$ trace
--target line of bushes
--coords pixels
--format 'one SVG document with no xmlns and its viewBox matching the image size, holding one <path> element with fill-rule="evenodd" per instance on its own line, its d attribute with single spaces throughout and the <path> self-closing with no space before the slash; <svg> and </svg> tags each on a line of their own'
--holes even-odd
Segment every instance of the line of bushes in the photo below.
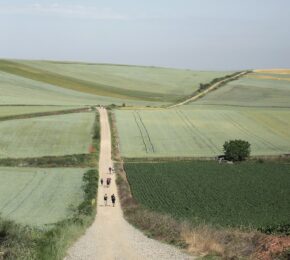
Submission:
<svg viewBox="0 0 290 260">
<path fill-rule="evenodd" d="M 14 120 L 19 119 L 25 119 L 39 117 L 57 115 L 67 114 L 78 113 L 87 112 L 91 112 L 93 108 L 90 108 L 86 107 L 84 108 L 80 108 L 63 110 L 55 111 L 42 112 L 34 113 L 27 114 L 17 115 L 6 116 L 0 117 L 0 121 Z"/>
<path fill-rule="evenodd" d="M 45 168 L 64 167 L 95 167 L 96 163 L 94 159 L 95 155 L 95 153 L 90 153 L 92 154 L 77 154 L 73 155 L 55 156 L 47 156 L 35 158 L 16 158 L 18 159 L 8 158 L 0 159 L 0 166 L 9 167 L 41 167 Z"/>
</svg>

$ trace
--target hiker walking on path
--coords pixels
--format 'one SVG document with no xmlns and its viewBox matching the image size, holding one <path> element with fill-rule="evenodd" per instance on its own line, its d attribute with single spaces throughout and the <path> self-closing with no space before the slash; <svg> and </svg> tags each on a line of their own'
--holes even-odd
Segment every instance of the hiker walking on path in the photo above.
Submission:
<svg viewBox="0 0 290 260">
<path fill-rule="evenodd" d="M 114 194 L 112 194 L 111 197 L 111 199 L 113 207 L 115 206 L 115 203 L 116 199 Z"/>
<path fill-rule="evenodd" d="M 111 182 L 111 178 L 107 178 L 107 179 L 106 181 L 108 188 Z"/>
<path fill-rule="evenodd" d="M 101 178 L 100 182 L 103 187 L 103 178 Z"/>
<path fill-rule="evenodd" d="M 112 171 L 112 167 L 109 167 L 109 172 L 111 175 Z"/>
<path fill-rule="evenodd" d="M 106 207 L 107 205 L 107 200 L 108 198 L 106 193 L 104 196 L 104 203 Z"/>
</svg>

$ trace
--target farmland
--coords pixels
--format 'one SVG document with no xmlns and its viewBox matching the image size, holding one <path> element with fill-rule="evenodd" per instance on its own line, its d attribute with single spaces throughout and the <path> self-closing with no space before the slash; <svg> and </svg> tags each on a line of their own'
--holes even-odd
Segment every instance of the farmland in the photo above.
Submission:
<svg viewBox="0 0 290 260">
<path fill-rule="evenodd" d="M 289 185 L 290 181 L 290 169 L 289 164 L 266 163 L 255 163 L 251 162 L 234 165 L 219 164 L 215 162 L 207 162 L 195 161 L 181 162 L 149 163 L 127 163 L 125 167 L 133 195 L 139 203 L 150 209 L 169 214 L 178 219 L 186 219 L 194 223 L 211 223 L 215 225 L 230 226 L 240 227 L 240 226 L 257 228 L 261 227 L 274 226 L 289 224 L 290 206 L 288 199 L 290 195 Z"/>
<path fill-rule="evenodd" d="M 172 102 L 183 97 L 191 94 L 198 88 L 200 83 L 209 83 L 213 78 L 221 77 L 233 73 L 231 72 L 194 71 L 173 69 L 130 66 L 112 65 L 77 63 L 50 62 L 40 61 L 8 61 L 2 60 L 0 63 L 0 71 L 7 72 L 14 75 L 44 84 L 55 87 L 57 86 L 64 90 L 72 90 L 77 91 L 78 95 L 83 92 L 83 102 L 90 103 L 93 97 L 84 95 L 86 93 L 94 96 L 104 102 L 111 100 L 111 103 L 120 102 L 122 101 L 131 104 L 138 104 L 142 101 L 146 101 L 147 105 L 151 105 L 155 102 L 161 103 Z"/>
<path fill-rule="evenodd" d="M 25 158 L 29 157 L 54 156 L 89 153 L 89 147 L 91 144 L 91 135 L 95 117 L 95 113 L 74 113 L 76 114 L 71 114 L 24 119 L 4 121 L 0 123 L 0 149 L 0 158 Z"/>
<path fill-rule="evenodd" d="M 122 103 L 126 102 L 130 104 L 134 104 L 145 105 L 140 101 L 135 101 L 130 103 L 130 101 L 116 98 L 100 96 L 95 95 L 72 90 L 60 87 L 50 84 L 37 81 L 8 73 L 0 71 L 0 92 L 1 90 L 0 103 L 2 105 L 15 105 L 19 106 L 24 105 L 55 106 L 78 106 L 102 104 L 109 104 L 113 103 L 121 105 Z M 154 103 L 148 102 L 144 103 L 147 104 L 151 105 Z"/>
<path fill-rule="evenodd" d="M 85 169 L 55 168 L 51 169 L 23 168 L 6 168 L 0 167 L 0 206 L 1 218 L 10 219 L 22 224 L 36 226 L 43 226 L 55 223 L 66 218 L 66 217 L 71 216 L 73 207 L 75 207 L 83 200 L 83 192 L 81 188 L 82 184 L 82 179 Z"/>
<path fill-rule="evenodd" d="M 210 93 L 204 97 L 188 105 L 196 106 L 197 105 L 205 105 L 236 106 L 251 107 L 290 108 L 290 74 L 251 73 L 240 79 L 232 82 Z"/>
<path fill-rule="evenodd" d="M 118 132 L 120 139 L 120 146 L 122 157 L 203 157 L 214 156 L 222 154 L 222 146 L 225 141 L 231 139 L 242 139 L 247 140 L 251 143 L 252 155 L 276 155 L 290 152 L 290 135 L 288 130 L 290 126 L 290 110 L 284 109 L 247 109 L 240 108 L 235 110 L 225 107 L 224 108 L 207 106 L 203 107 L 199 106 L 194 107 L 185 106 L 185 108 L 165 110 L 121 110 L 115 111 Z"/>
</svg>

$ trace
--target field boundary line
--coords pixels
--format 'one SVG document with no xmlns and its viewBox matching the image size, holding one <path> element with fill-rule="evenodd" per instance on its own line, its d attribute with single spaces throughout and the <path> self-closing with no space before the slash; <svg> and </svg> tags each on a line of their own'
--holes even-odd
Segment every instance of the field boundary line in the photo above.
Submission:
<svg viewBox="0 0 290 260">
<path fill-rule="evenodd" d="M 81 108 L 65 110 L 54 111 L 42 112 L 15 115 L 0 117 L 0 122 L 3 121 L 15 120 L 22 119 L 26 119 L 40 117 L 56 115 L 62 115 L 76 113 L 92 112 L 94 110 L 89 110 L 92 108 L 87 108 L 87 107 L 85 108 Z"/>
<path fill-rule="evenodd" d="M 244 71 L 240 73 L 231 77 L 224 79 L 213 84 L 208 88 L 201 92 L 196 95 L 192 96 L 185 100 L 176 104 L 166 107 L 169 109 L 169 108 L 173 108 L 184 105 L 191 102 L 196 100 L 223 84 L 228 82 L 229 81 L 235 80 L 243 76 L 248 73 L 248 71 Z"/>
</svg>

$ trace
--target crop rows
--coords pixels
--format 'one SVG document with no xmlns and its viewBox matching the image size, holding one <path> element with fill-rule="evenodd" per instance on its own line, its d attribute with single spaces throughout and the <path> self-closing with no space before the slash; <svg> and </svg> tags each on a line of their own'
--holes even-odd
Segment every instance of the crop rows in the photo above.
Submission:
<svg viewBox="0 0 290 260">
<path fill-rule="evenodd" d="M 0 123 L 0 158 L 26 158 L 31 157 L 54 156 L 89 153 L 89 147 L 91 143 L 91 138 L 92 130 L 95 118 L 93 113 L 74 113 L 76 114 L 71 114 L 41 117 L 37 118 L 23 119 L 4 121 Z"/>
<path fill-rule="evenodd" d="M 71 214 L 72 207 L 76 207 L 82 200 L 82 179 L 85 169 L 55 168 L 51 169 L 23 168 L 2 168 L 0 170 L 0 210 L 2 218 L 13 220 L 19 223 L 36 226 L 42 226 L 52 224 L 64 219 Z"/>
<path fill-rule="evenodd" d="M 193 161 L 189 162 L 145 163 L 127 163 L 125 167 L 133 195 L 137 201 L 146 207 L 160 212 L 167 213 L 179 219 L 186 219 L 195 223 L 200 223 L 204 222 L 216 225 L 229 226 L 240 226 L 260 228 L 264 227 L 283 225 L 289 224 L 290 206 L 288 199 L 290 195 L 289 185 L 290 181 L 290 168 L 288 164 L 266 163 L 245 163 L 234 165 L 220 165 L 215 162 L 208 162 Z"/>
</svg>

